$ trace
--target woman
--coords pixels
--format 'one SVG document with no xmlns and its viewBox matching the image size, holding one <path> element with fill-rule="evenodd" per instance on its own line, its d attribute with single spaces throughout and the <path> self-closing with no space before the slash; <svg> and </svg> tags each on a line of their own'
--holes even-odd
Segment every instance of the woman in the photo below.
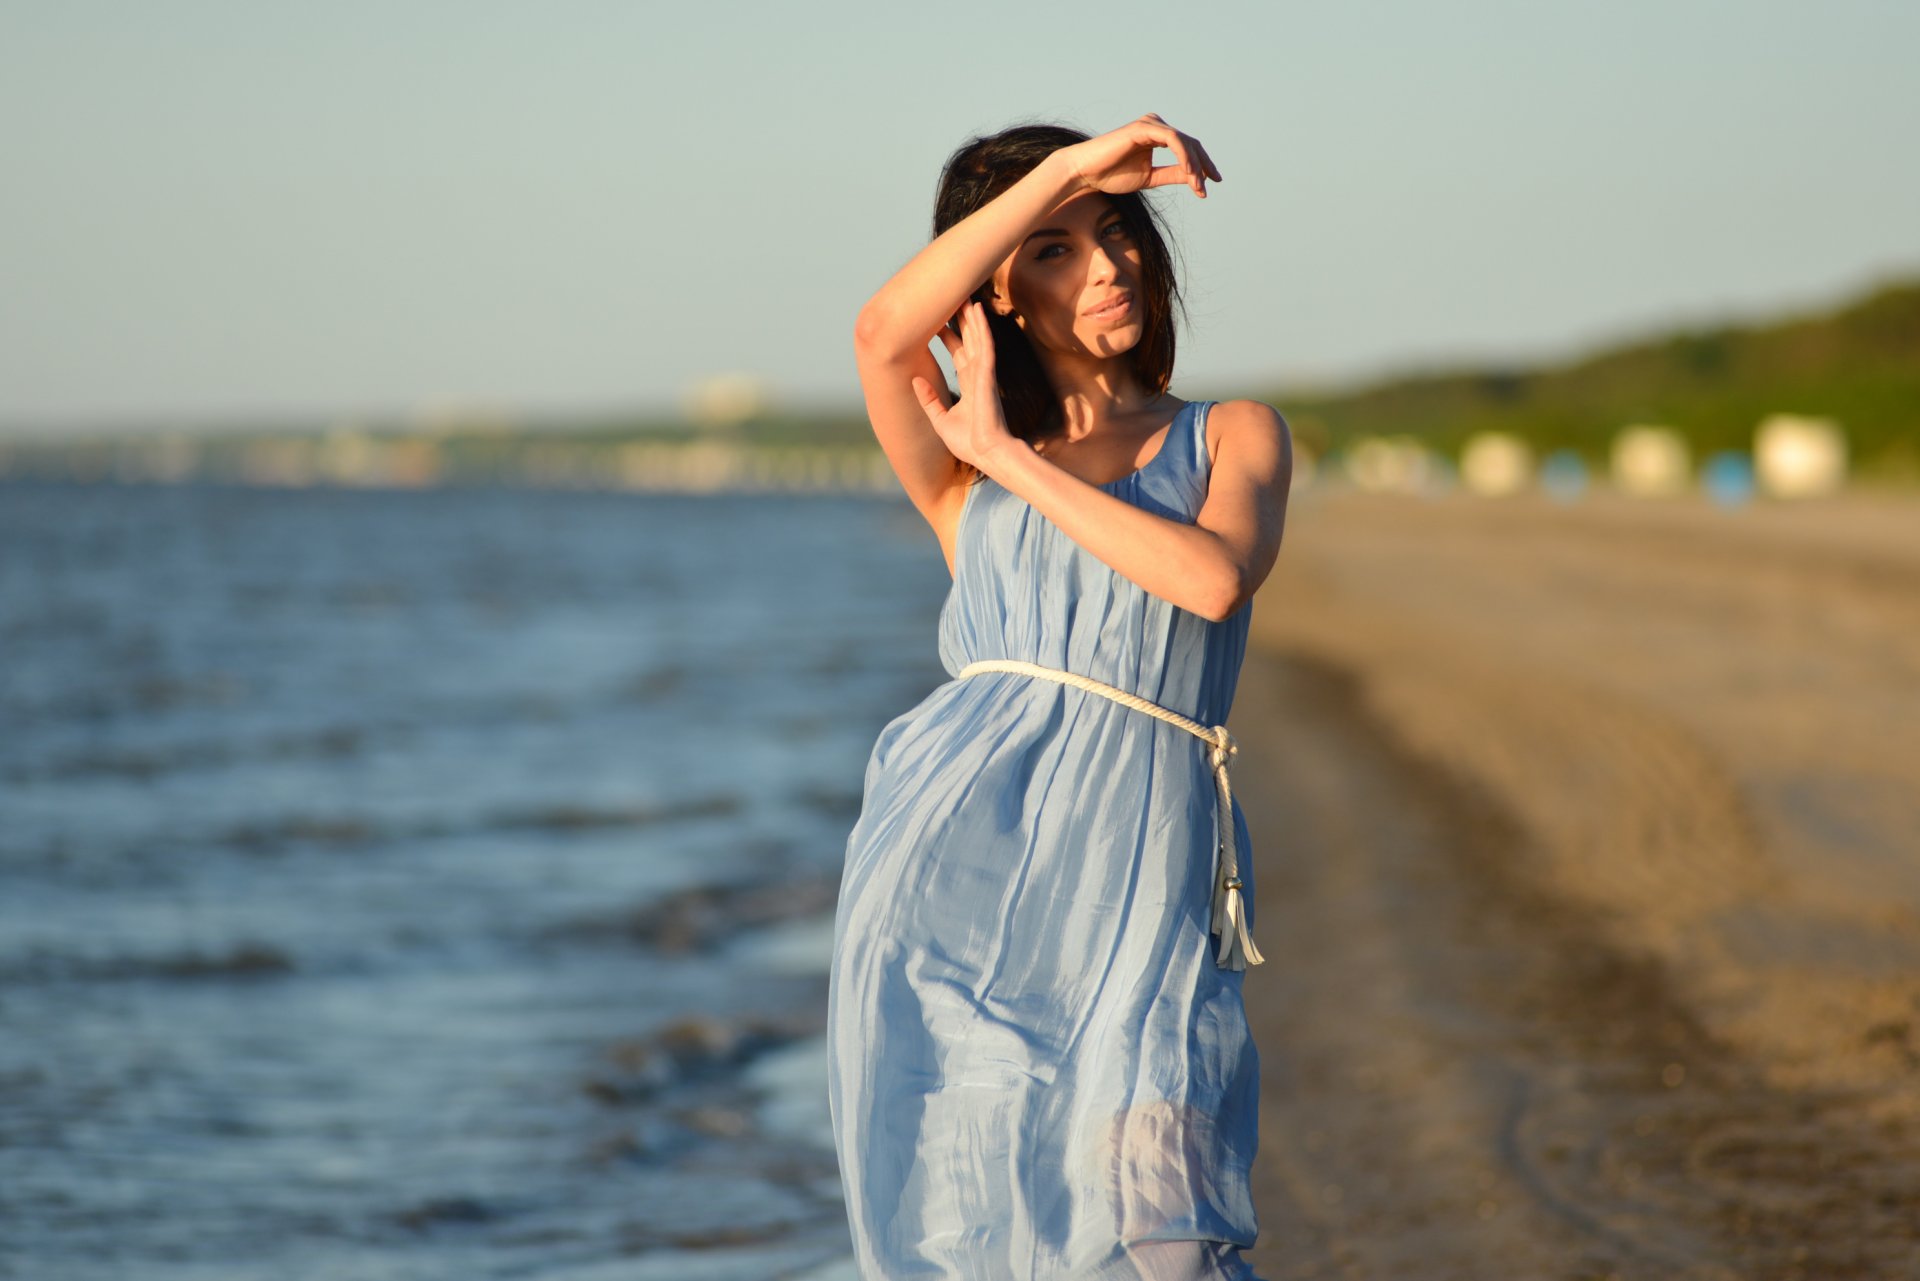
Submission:
<svg viewBox="0 0 1920 1281">
<path fill-rule="evenodd" d="M 870 423 L 910 499 L 935 529 L 954 577 L 938 640 L 951 679 L 882 730 L 867 767 L 862 812 L 849 839 L 836 923 L 829 1006 L 830 1103 L 858 1265 L 867 1278 L 1251 1278 L 1241 1253 L 1258 1231 L 1247 1181 L 1257 1139 L 1258 1059 L 1240 997 L 1245 965 L 1254 963 L 1246 824 L 1227 787 L 1225 721 L 1245 646 L 1251 598 L 1277 558 L 1291 473 L 1291 436 L 1281 415 L 1257 401 L 1184 402 L 1170 395 L 1177 285 L 1145 188 L 1224 180 L 1199 143 L 1151 113 L 1099 138 L 1056 126 L 1022 126 L 969 142 L 951 157 L 940 180 L 933 240 L 865 304 L 855 333 Z M 961 392 L 951 403 L 928 341 L 937 334 L 953 358 Z"/>
</svg>

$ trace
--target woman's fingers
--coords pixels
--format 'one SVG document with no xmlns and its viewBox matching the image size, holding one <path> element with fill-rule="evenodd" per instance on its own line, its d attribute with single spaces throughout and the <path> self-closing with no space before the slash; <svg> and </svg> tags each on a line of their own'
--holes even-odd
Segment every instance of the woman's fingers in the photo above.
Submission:
<svg viewBox="0 0 1920 1281">
<path fill-rule="evenodd" d="M 950 356 L 956 356 L 962 347 L 962 338 L 952 325 L 943 325 L 937 332 L 937 336 L 945 347 Z"/>
<path fill-rule="evenodd" d="M 970 396 L 974 393 L 976 377 L 974 356 L 976 347 L 974 311 L 976 304 L 970 301 L 963 308 L 960 319 L 962 346 L 955 354 L 955 369 L 962 394 Z"/>
<path fill-rule="evenodd" d="M 1190 185 L 1201 199 L 1206 197 L 1206 181 L 1223 181 L 1217 168 L 1198 140 L 1170 126 L 1156 113 L 1146 113 L 1141 119 L 1151 140 L 1154 145 L 1173 152 L 1179 163 L 1151 168 L 1147 186 L 1154 187 L 1180 182 Z"/>
<path fill-rule="evenodd" d="M 1168 129 L 1173 138 L 1167 145 L 1179 159 L 1184 181 L 1193 188 L 1197 196 L 1205 197 L 1204 187 L 1205 175 L 1199 171 L 1194 158 L 1192 140 L 1177 130 Z"/>
<path fill-rule="evenodd" d="M 1181 183 L 1191 186 L 1199 199 L 1208 196 L 1207 183 L 1220 179 L 1220 172 L 1197 140 L 1168 124 L 1158 113 L 1148 112 L 1112 131 L 1073 146 L 1074 172 L 1081 187 L 1112 193 L 1129 192 Z M 1174 163 L 1157 167 L 1153 162 L 1156 148 L 1173 152 Z"/>
<path fill-rule="evenodd" d="M 1204 195 L 1204 190 L 1200 187 L 1198 178 L 1181 148 L 1170 142 L 1161 142 L 1156 144 L 1176 153 L 1176 163 L 1152 166 L 1143 187 L 1154 188 L 1175 184 L 1192 185 L 1199 194 Z"/>
<path fill-rule="evenodd" d="M 986 396 L 996 391 L 994 346 L 984 304 L 969 299 L 957 314 L 958 333 L 950 326 L 943 326 L 938 335 L 952 358 L 961 394 Z M 911 381 L 915 394 L 931 417 L 938 417 L 935 411 L 952 408 L 916 375 Z"/>
<path fill-rule="evenodd" d="M 962 305 L 951 326 L 943 327 L 939 335 L 949 354 L 957 374 L 964 380 L 970 361 L 969 314 L 972 304 L 970 302 Z"/>
<path fill-rule="evenodd" d="M 1198 197 L 1203 198 L 1207 197 L 1206 182 L 1217 175 L 1210 160 L 1198 140 L 1184 134 L 1176 134 L 1180 141 L 1179 153 L 1182 157 L 1192 185 Z"/>
<path fill-rule="evenodd" d="M 1170 164 L 1153 167 L 1145 184 L 1146 188 L 1154 188 L 1188 181 L 1183 167 L 1178 164 Z"/>
<path fill-rule="evenodd" d="M 993 343 L 984 305 L 976 302 L 970 304 L 969 319 L 971 328 L 968 337 L 967 354 L 970 361 L 970 372 L 977 385 L 983 389 L 991 385 L 994 377 L 994 354 Z"/>
<path fill-rule="evenodd" d="M 1196 171 L 1192 152 L 1193 140 L 1166 123 L 1157 113 L 1145 113 L 1138 122 L 1142 127 L 1138 140 L 1143 146 L 1163 148 L 1174 153 L 1177 164 L 1150 168 L 1146 186 L 1152 187 L 1182 182 L 1194 187 L 1197 194 L 1204 195 L 1203 182 L 1204 176 Z M 1147 157 L 1151 161 L 1151 149 Z"/>
<path fill-rule="evenodd" d="M 1213 181 L 1224 181 L 1220 172 L 1205 149 L 1197 140 L 1193 140 L 1193 144 L 1198 157 L 1205 170 L 1211 177 Z"/>
<path fill-rule="evenodd" d="M 910 379 L 912 388 L 930 422 L 937 423 L 948 407 L 943 397 L 935 391 L 930 383 L 918 374 Z"/>
</svg>

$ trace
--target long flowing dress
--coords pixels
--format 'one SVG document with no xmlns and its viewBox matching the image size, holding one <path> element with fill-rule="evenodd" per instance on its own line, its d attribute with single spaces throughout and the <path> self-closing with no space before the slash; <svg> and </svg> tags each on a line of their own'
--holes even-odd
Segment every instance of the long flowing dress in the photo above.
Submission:
<svg viewBox="0 0 1920 1281">
<path fill-rule="evenodd" d="M 1251 604 L 1219 623 L 1155 597 L 1099 560 L 1011 491 L 986 478 L 969 489 L 959 522 L 953 583 L 939 619 L 939 654 L 952 678 L 883 727 L 866 767 L 862 810 L 849 838 L 836 917 L 829 995 L 829 1104 L 858 1268 L 866 1279 L 1249 1281 L 1254 1273 L 1240 1252 L 1258 1233 L 1248 1178 L 1257 1143 L 1258 1060 L 1242 1004 L 1243 971 L 1217 966 L 1209 919 L 1221 819 L 1206 745 L 1185 730 L 1087 690 L 1018 673 L 957 674 L 974 659 L 1018 658 L 1095 677 L 1208 725 L 1225 724 L 1244 655 Z M 1182 524 L 1195 521 L 1210 482 L 1206 401 L 1183 405 L 1148 464 L 1101 489 Z M 1248 918 L 1253 919 L 1252 842 L 1237 800 L 1232 807 Z"/>
</svg>

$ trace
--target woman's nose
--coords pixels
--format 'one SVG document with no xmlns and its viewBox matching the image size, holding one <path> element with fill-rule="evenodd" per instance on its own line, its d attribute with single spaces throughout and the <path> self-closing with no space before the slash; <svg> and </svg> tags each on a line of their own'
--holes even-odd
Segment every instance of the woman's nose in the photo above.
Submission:
<svg viewBox="0 0 1920 1281">
<path fill-rule="evenodd" d="M 1104 247 L 1096 246 L 1093 251 L 1090 262 L 1090 273 L 1095 280 L 1111 279 L 1116 273 L 1115 261 Z"/>
</svg>

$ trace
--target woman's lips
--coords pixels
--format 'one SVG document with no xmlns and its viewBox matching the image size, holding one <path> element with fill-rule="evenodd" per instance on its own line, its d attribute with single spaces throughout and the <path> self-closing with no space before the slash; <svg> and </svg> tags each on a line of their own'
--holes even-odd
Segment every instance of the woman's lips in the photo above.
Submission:
<svg viewBox="0 0 1920 1281">
<path fill-rule="evenodd" d="M 1104 320 L 1122 318 L 1130 313 L 1132 305 L 1132 296 L 1130 292 L 1100 307 L 1084 313 L 1090 318 Z"/>
</svg>

